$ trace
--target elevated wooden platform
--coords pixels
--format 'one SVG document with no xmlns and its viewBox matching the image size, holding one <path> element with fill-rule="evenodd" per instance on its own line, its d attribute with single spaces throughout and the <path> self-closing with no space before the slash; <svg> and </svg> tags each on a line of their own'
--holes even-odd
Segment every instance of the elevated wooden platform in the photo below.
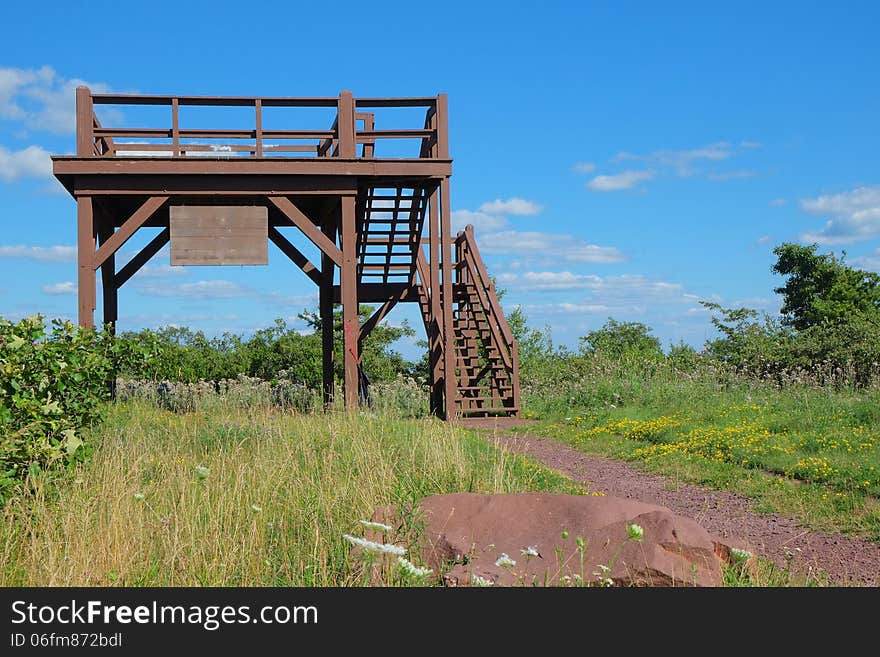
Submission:
<svg viewBox="0 0 880 657">
<path fill-rule="evenodd" d="M 324 345 L 324 396 L 329 403 L 334 393 L 333 308 L 342 304 L 345 401 L 355 408 L 369 375 L 360 367 L 360 342 L 400 302 L 418 302 L 430 344 L 433 412 L 445 418 L 461 415 L 515 415 L 519 412 L 518 351 L 469 227 L 452 240 L 448 189 L 453 166 L 448 151 L 446 95 L 421 98 L 354 98 L 348 90 L 329 98 L 290 98 L 103 95 L 77 88 L 77 156 L 53 156 L 54 174 L 77 201 L 78 231 L 79 323 L 93 326 L 98 270 L 103 288 L 103 321 L 113 328 L 117 318 L 118 290 L 172 238 L 176 257 L 191 264 L 260 263 L 265 257 L 265 241 L 271 241 L 318 286 Z M 182 111 L 191 108 L 252 108 L 252 126 L 245 128 L 192 127 L 181 118 Z M 118 117 L 147 106 L 167 107 L 167 127 L 105 127 L 94 109 L 111 104 Z M 330 127 L 310 125 L 268 129 L 267 114 L 279 108 L 329 108 L 335 115 Z M 424 110 L 422 125 L 377 129 L 377 114 L 390 108 Z M 119 268 L 116 253 L 139 229 L 161 228 L 149 244 Z M 284 235 L 285 229 L 297 229 L 320 250 L 320 262 L 311 263 Z M 359 324 L 358 303 L 381 303 L 371 318 Z M 376 154 L 383 139 L 396 145 L 385 159 Z"/>
</svg>

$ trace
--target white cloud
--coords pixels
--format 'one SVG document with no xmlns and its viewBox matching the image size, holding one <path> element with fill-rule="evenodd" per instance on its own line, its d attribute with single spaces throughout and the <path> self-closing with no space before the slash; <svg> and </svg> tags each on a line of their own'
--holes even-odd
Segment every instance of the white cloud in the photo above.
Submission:
<svg viewBox="0 0 880 657">
<path fill-rule="evenodd" d="M 501 231 L 485 237 L 479 241 L 479 249 L 483 254 L 506 255 L 514 254 L 526 257 L 541 257 L 550 259 L 556 262 L 581 263 L 616 263 L 625 260 L 623 253 L 617 248 L 594 245 L 568 234 L 557 234 L 534 231 Z"/>
<path fill-rule="evenodd" d="M 46 262 L 61 262 L 68 263 L 77 261 L 77 251 L 76 247 L 70 246 L 51 246 L 47 247 L 35 246 L 0 246 L 0 258 L 23 258 Z"/>
<path fill-rule="evenodd" d="M 639 171 L 629 170 L 617 174 L 605 175 L 600 175 L 595 177 L 586 184 L 589 189 L 600 192 L 617 191 L 629 189 L 641 182 L 653 179 L 656 174 L 652 171 Z"/>
<path fill-rule="evenodd" d="M 678 176 L 689 176 L 695 173 L 694 165 L 701 161 L 718 161 L 725 160 L 731 157 L 732 153 L 731 145 L 726 142 L 717 142 L 700 148 L 680 150 L 661 150 L 642 155 L 625 152 L 619 153 L 611 160 L 615 162 L 630 161 L 642 161 L 653 167 L 673 169 Z"/>
<path fill-rule="evenodd" d="M 77 86 L 86 85 L 95 93 L 106 93 L 110 88 L 104 83 L 91 83 L 75 78 L 67 79 L 57 75 L 51 67 L 45 66 L 39 69 L 23 69 L 0 67 L 0 118 L 20 121 L 30 129 L 58 134 L 69 134 L 75 132 L 75 90 Z"/>
<path fill-rule="evenodd" d="M 874 252 L 867 255 L 853 258 L 848 261 L 851 265 L 861 269 L 880 273 L 880 249 L 876 249 Z"/>
<path fill-rule="evenodd" d="M 820 196 L 814 199 L 801 200 L 800 205 L 801 209 L 810 214 L 829 217 L 824 227 L 819 232 L 808 232 L 802 235 L 803 241 L 830 244 L 844 244 L 880 237 L 880 186 L 868 186 L 841 193 Z"/>
<path fill-rule="evenodd" d="M 77 293 L 77 286 L 75 282 L 68 281 L 42 286 L 42 290 L 45 294 L 54 295 L 72 295 Z"/>
<path fill-rule="evenodd" d="M 695 295 L 688 293 L 682 285 L 654 279 L 639 274 L 627 274 L 614 276 L 602 277 L 594 275 L 563 275 L 559 280 L 563 283 L 567 278 L 574 283 L 572 276 L 576 277 L 577 285 L 567 289 L 582 289 L 587 296 L 571 301 L 531 306 L 540 313 L 589 313 L 593 312 L 610 313 L 616 315 L 641 315 L 660 309 L 680 308 L 695 304 L 699 298 Z M 509 277 L 504 283 L 511 292 L 520 288 Z M 529 284 L 529 275 L 522 275 L 519 280 L 525 290 Z M 548 272 L 533 272 L 538 280 Z M 564 286 L 554 289 L 566 289 Z M 503 281 L 499 276 L 499 284 Z"/>
<path fill-rule="evenodd" d="M 227 280 L 203 280 L 190 283 L 178 284 L 171 284 L 158 282 L 140 285 L 138 289 L 140 293 L 147 296 L 166 297 L 177 297 L 193 299 L 216 299 L 252 296 L 257 296 L 259 293 L 251 289 Z"/>
<path fill-rule="evenodd" d="M 24 178 L 46 178 L 52 176 L 52 164 L 49 152 L 40 146 L 32 145 L 20 150 L 12 151 L 0 145 L 0 180 L 11 182 Z"/>
<path fill-rule="evenodd" d="M 514 197 L 506 200 L 498 199 L 484 203 L 480 206 L 479 211 L 485 213 L 496 215 L 502 214 L 520 216 L 531 216 L 539 214 L 543 209 L 540 205 L 525 199 Z"/>
<path fill-rule="evenodd" d="M 188 270 L 182 266 L 172 266 L 168 264 L 163 264 L 149 265 L 149 264 L 142 267 L 134 276 L 148 278 L 150 277 L 157 278 L 179 276 L 185 276 L 189 274 Z"/>
<path fill-rule="evenodd" d="M 508 286 L 524 290 L 562 290 L 586 287 L 588 283 L 595 281 L 598 277 L 587 275 L 576 274 L 568 271 L 557 272 L 543 271 L 529 271 L 521 273 L 504 272 L 496 276 L 496 280 L 503 288 Z"/>
<path fill-rule="evenodd" d="M 596 168 L 595 164 L 591 162 L 576 162 L 571 169 L 577 173 L 588 174 L 593 172 Z"/>
<path fill-rule="evenodd" d="M 768 235 L 764 235 L 756 239 L 756 244 L 761 245 L 765 245 L 771 242 L 772 238 L 772 237 Z"/>
<path fill-rule="evenodd" d="M 771 207 L 781 207 L 787 205 L 788 201 L 784 198 L 776 198 L 769 201 L 768 205 Z"/>
<path fill-rule="evenodd" d="M 739 144 L 740 147 L 746 149 L 754 149 L 763 148 L 763 143 L 756 141 L 751 141 L 745 140 L 747 141 L 741 141 Z"/>
<path fill-rule="evenodd" d="M 469 210 L 456 210 L 451 213 L 451 220 L 452 232 L 455 233 L 465 228 L 470 223 L 479 233 L 499 230 L 507 226 L 508 222 L 505 218 L 483 212 L 477 212 Z"/>
<path fill-rule="evenodd" d="M 716 181 L 724 181 L 738 179 L 750 178 L 756 176 L 757 172 L 750 170 L 732 170 L 734 171 L 718 172 L 710 172 L 707 177 L 711 180 Z"/>
<path fill-rule="evenodd" d="M 578 314 L 601 313 L 607 313 L 612 309 L 608 306 L 600 304 L 574 304 L 565 302 L 558 304 L 558 309 L 566 313 Z"/>
</svg>

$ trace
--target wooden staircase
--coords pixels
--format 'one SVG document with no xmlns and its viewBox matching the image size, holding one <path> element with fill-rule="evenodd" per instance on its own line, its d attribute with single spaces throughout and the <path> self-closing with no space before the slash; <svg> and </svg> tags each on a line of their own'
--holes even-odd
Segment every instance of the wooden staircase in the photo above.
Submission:
<svg viewBox="0 0 880 657">
<path fill-rule="evenodd" d="M 458 413 L 464 416 L 488 416 L 493 415 L 518 416 L 520 409 L 518 345 L 505 318 L 493 284 L 489 277 L 474 238 L 473 227 L 469 225 L 457 235 L 455 242 L 455 270 L 453 319 L 457 394 L 456 402 Z"/>
<path fill-rule="evenodd" d="M 494 288 L 476 244 L 472 226 L 467 226 L 454 240 L 452 319 L 454 358 L 454 406 L 446 410 L 446 416 L 518 416 L 520 409 L 518 347 L 506 320 Z M 444 305 L 441 289 L 437 289 L 438 299 L 432 299 L 429 266 L 422 247 L 422 234 L 432 189 L 423 187 L 363 188 L 358 195 L 356 214 L 358 218 L 357 271 L 358 286 L 364 290 L 377 289 L 377 299 L 367 296 L 367 303 L 383 297 L 383 305 L 366 324 L 369 331 L 400 301 L 417 302 L 431 343 L 432 362 L 441 364 L 439 370 L 434 370 L 433 388 L 443 390 L 447 373 L 442 371 L 444 344 L 442 315 L 434 304 Z M 362 400 L 368 399 L 368 381 L 363 369 L 359 367 L 359 386 Z M 432 393 L 435 399 L 445 395 Z"/>
</svg>

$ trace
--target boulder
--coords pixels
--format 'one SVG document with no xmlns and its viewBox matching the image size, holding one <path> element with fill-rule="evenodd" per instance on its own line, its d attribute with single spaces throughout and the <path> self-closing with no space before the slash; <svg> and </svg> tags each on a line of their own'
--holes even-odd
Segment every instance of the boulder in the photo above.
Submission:
<svg viewBox="0 0 880 657">
<path fill-rule="evenodd" d="M 496 494 L 461 493 L 433 496 L 421 499 L 414 517 L 418 531 L 412 532 L 412 522 L 406 536 L 399 529 L 388 539 L 413 545 L 414 558 L 445 575 L 446 585 L 459 586 L 478 583 L 509 586 L 560 585 L 578 584 L 581 577 L 585 583 L 621 586 L 720 586 L 723 551 L 701 525 L 664 507 L 622 498 L 540 493 Z M 399 515 L 391 509 L 380 509 L 373 518 L 399 528 Z M 640 541 L 637 530 L 629 529 L 632 524 L 642 528 Z"/>
</svg>

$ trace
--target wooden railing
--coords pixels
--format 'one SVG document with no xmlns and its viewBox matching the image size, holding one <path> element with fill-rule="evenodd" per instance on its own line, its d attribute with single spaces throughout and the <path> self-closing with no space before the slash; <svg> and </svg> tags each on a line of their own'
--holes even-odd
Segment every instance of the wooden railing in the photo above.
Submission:
<svg viewBox="0 0 880 657">
<path fill-rule="evenodd" d="M 447 103 L 445 94 L 431 97 L 401 98 L 354 98 L 348 90 L 335 97 L 288 98 L 284 97 L 216 97 L 112 94 L 94 94 L 86 87 L 78 87 L 76 92 L 77 110 L 77 156 L 82 157 L 123 157 L 127 155 L 182 157 L 204 156 L 262 158 L 295 156 L 308 157 L 375 158 L 376 140 L 391 139 L 419 140 L 412 159 L 448 159 Z M 243 129 L 200 128 L 180 125 L 180 108 L 188 106 L 211 107 L 252 107 L 254 111 L 253 127 Z M 133 106 L 167 106 L 170 110 L 168 127 L 103 127 L 95 114 L 96 105 Z M 329 129 L 264 129 L 263 124 L 264 109 L 270 107 L 293 108 L 336 108 L 336 117 Z M 376 129 L 374 113 L 363 109 L 425 107 L 424 128 Z M 220 143 L 198 143 L 199 140 L 220 140 Z"/>
<path fill-rule="evenodd" d="M 492 281 L 489 276 L 474 239 L 473 226 L 469 225 L 456 237 L 456 249 L 459 254 L 457 265 L 460 280 L 466 276 L 471 280 L 462 281 L 473 285 L 481 304 L 485 310 L 493 340 L 497 345 L 505 367 L 518 378 L 518 362 L 517 343 L 502 310 Z"/>
</svg>

